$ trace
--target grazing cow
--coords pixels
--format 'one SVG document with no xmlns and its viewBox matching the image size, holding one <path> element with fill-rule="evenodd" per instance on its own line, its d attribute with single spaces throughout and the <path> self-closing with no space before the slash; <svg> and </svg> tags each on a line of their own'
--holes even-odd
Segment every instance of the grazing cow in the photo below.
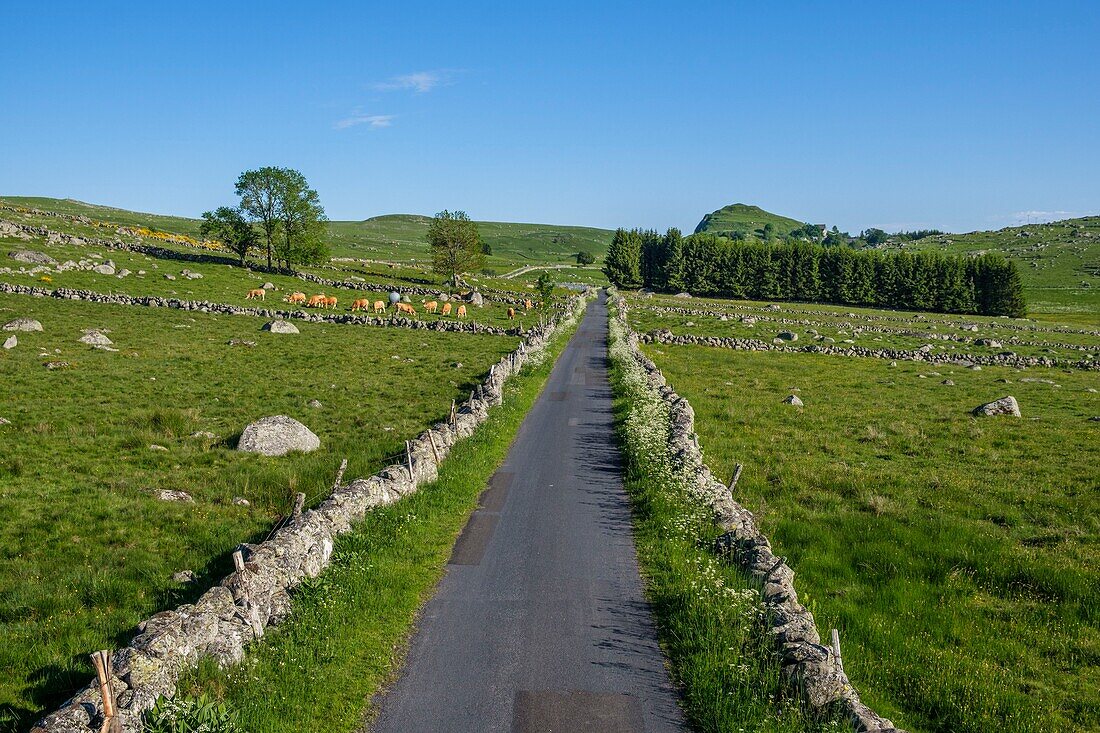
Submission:
<svg viewBox="0 0 1100 733">
<path fill-rule="evenodd" d="M 305 304 L 307 300 L 307 296 L 301 292 L 294 292 L 284 298 L 284 301 L 289 303 L 298 305 Z"/>
<path fill-rule="evenodd" d="M 510 307 L 509 307 L 507 311 L 508 317 L 510 320 L 514 320 L 516 315 L 516 312 L 514 308 Z"/>
<path fill-rule="evenodd" d="M 322 308 L 330 308 L 336 310 L 338 299 L 334 296 L 324 298 Z"/>
<path fill-rule="evenodd" d="M 385 312 L 386 308 L 386 302 L 382 300 L 376 300 L 373 304 L 373 309 L 374 313 L 378 313 Z"/>
<path fill-rule="evenodd" d="M 433 300 L 428 302 L 424 304 L 425 311 L 429 313 L 436 313 L 438 306 L 438 302 Z"/>
<path fill-rule="evenodd" d="M 246 299 L 256 299 L 265 300 L 266 295 L 266 291 L 261 288 L 253 289 L 248 292 Z"/>
<path fill-rule="evenodd" d="M 466 306 L 463 304 L 458 306 L 456 317 L 459 318 L 465 318 L 467 314 Z"/>
<path fill-rule="evenodd" d="M 370 306 L 370 300 L 364 298 L 354 300 L 351 306 L 351 311 L 354 312 L 362 310 L 367 310 Z"/>
<path fill-rule="evenodd" d="M 399 302 L 395 304 L 396 312 L 400 314 L 407 314 L 411 315 L 415 317 L 416 311 L 412 304 L 408 303 Z"/>
<path fill-rule="evenodd" d="M 441 314 L 443 316 L 447 316 L 451 314 L 452 308 L 452 304 L 449 302 L 447 302 L 442 305 Z"/>
<path fill-rule="evenodd" d="M 319 307 L 323 308 L 325 304 L 326 298 L 325 294 L 318 294 L 311 296 L 305 306 L 311 308 Z"/>
<path fill-rule="evenodd" d="M 529 299 L 525 299 L 524 302 L 524 308 L 526 311 L 530 311 L 533 307 L 533 302 Z"/>
</svg>

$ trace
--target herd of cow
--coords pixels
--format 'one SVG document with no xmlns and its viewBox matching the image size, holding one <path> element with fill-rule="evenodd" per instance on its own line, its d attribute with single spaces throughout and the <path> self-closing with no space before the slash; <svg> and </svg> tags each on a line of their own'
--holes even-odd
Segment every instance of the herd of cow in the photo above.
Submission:
<svg viewBox="0 0 1100 733">
<path fill-rule="evenodd" d="M 282 298 L 284 302 L 309 308 L 337 309 L 338 299 L 333 296 L 327 296 L 323 293 L 309 296 L 302 292 L 294 292 Z M 368 298 L 360 298 L 353 301 L 351 307 L 352 312 L 373 310 L 374 314 L 387 312 L 387 300 L 374 300 L 373 304 Z M 425 313 L 438 313 L 445 317 L 452 314 L 452 302 L 444 302 L 441 308 L 437 301 L 432 300 L 423 303 Z M 395 313 L 416 316 L 417 312 L 412 303 L 399 302 L 394 303 Z M 259 288 L 248 291 L 246 299 L 257 299 L 262 301 L 266 300 L 266 290 Z M 461 319 L 467 316 L 466 304 L 460 304 L 454 311 L 455 317 Z M 508 307 L 508 319 L 514 319 L 516 315 L 515 308 Z M 530 311 L 533 306 L 532 300 L 526 299 L 524 305 L 526 311 Z"/>
</svg>

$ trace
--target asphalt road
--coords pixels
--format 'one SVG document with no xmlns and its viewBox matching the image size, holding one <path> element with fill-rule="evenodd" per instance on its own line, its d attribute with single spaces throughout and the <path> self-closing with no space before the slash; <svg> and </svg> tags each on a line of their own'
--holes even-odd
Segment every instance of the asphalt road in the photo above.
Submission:
<svg viewBox="0 0 1100 733">
<path fill-rule="evenodd" d="M 607 309 L 603 297 L 591 305 L 579 329 L 559 359 L 543 393 L 526 418 L 503 466 L 495 475 L 455 547 L 447 573 L 423 613 L 400 678 L 380 699 L 374 733 L 509 731 L 513 733 L 628 733 L 684 730 L 684 726 L 640 580 L 631 531 L 628 500 L 623 491 L 607 373 Z"/>
</svg>

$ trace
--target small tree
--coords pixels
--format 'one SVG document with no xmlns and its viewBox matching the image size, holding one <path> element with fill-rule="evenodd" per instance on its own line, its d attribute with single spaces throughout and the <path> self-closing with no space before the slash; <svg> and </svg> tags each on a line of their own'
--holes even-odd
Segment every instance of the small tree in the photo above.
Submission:
<svg viewBox="0 0 1100 733">
<path fill-rule="evenodd" d="M 538 305 L 538 309 L 540 313 L 540 320 L 546 322 L 551 307 L 554 285 L 548 273 L 544 272 L 539 275 L 536 281 L 536 290 L 539 300 Z"/>
<path fill-rule="evenodd" d="M 257 245 L 257 237 L 254 229 L 244 216 L 239 209 L 223 206 L 211 211 L 202 213 L 203 222 L 200 226 L 200 233 L 205 238 L 218 240 L 231 251 L 238 255 L 240 264 L 244 266 L 246 255 Z"/>
<path fill-rule="evenodd" d="M 430 247 L 433 267 L 435 272 L 446 277 L 457 287 L 461 275 L 467 272 L 475 271 L 484 266 L 484 255 L 477 225 L 462 211 L 452 212 L 445 210 L 435 215 L 430 224 L 427 235 L 427 240 Z"/>
<path fill-rule="evenodd" d="M 578 251 L 575 256 L 578 265 L 587 265 L 595 263 L 595 256 L 590 252 L 586 250 Z"/>
<path fill-rule="evenodd" d="M 640 268 L 642 239 L 641 233 L 637 230 L 628 231 L 621 228 L 616 231 L 605 258 L 603 271 L 613 285 L 627 289 L 636 289 L 642 285 L 641 272 Z"/>
<path fill-rule="evenodd" d="M 277 251 L 285 265 L 289 266 L 293 263 L 315 264 L 327 260 L 328 252 L 323 240 L 327 218 L 321 205 L 317 192 L 309 187 L 304 175 L 293 169 L 281 169 L 277 191 L 277 209 L 284 238 Z"/>
</svg>

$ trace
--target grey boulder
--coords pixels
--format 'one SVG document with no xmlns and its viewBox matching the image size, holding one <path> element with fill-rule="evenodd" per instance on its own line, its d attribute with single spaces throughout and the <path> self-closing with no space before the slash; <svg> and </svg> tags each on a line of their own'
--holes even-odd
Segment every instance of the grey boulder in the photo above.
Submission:
<svg viewBox="0 0 1100 733">
<path fill-rule="evenodd" d="M 1008 415 L 1016 417 L 1022 416 L 1019 406 L 1016 400 L 1013 396 L 1006 396 L 999 399 L 979 406 L 973 410 L 973 414 L 977 416 L 987 416 Z"/>
<path fill-rule="evenodd" d="M 13 251 L 8 255 L 14 260 L 30 264 L 51 265 L 56 265 L 57 261 L 50 256 L 43 253 L 29 250 Z"/>
<path fill-rule="evenodd" d="M 298 334 L 299 331 L 295 325 L 285 320 L 277 320 L 266 323 L 261 329 L 272 333 L 283 334 Z"/>
<path fill-rule="evenodd" d="M 282 456 L 292 451 L 311 452 L 320 447 L 320 439 L 301 422 L 284 415 L 263 417 L 245 427 L 238 442 L 237 449 L 241 451 L 259 453 L 266 456 Z"/>
<path fill-rule="evenodd" d="M 8 331 L 16 331 L 31 332 L 36 331 L 40 332 L 43 331 L 42 324 L 36 320 L 28 318 L 18 318 L 9 322 L 3 326 L 3 330 Z"/>
</svg>

